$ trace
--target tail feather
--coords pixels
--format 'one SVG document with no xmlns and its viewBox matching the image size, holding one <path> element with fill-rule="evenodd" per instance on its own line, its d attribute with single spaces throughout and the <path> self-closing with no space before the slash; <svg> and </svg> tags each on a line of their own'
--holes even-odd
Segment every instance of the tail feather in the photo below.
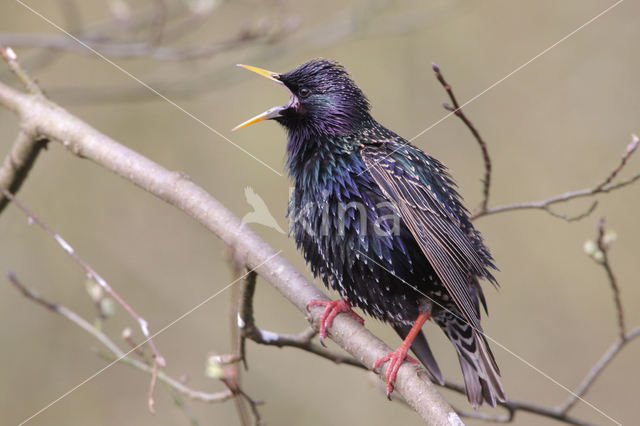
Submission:
<svg viewBox="0 0 640 426">
<path fill-rule="evenodd" d="M 455 347 L 457 352 L 463 375 L 467 396 L 470 403 L 477 408 L 485 402 L 492 406 L 496 406 L 496 401 L 506 401 L 506 396 L 499 378 L 500 373 L 493 355 L 484 337 L 467 323 L 452 315 L 446 315 L 446 319 L 437 322 Z"/>
<path fill-rule="evenodd" d="M 413 341 L 411 348 L 414 353 L 420 361 L 425 367 L 429 373 L 433 381 L 441 385 L 444 385 L 444 378 L 434 357 L 424 334 L 421 330 L 420 332 Z M 406 338 L 412 326 L 398 325 L 394 325 L 393 327 L 403 340 Z"/>
</svg>

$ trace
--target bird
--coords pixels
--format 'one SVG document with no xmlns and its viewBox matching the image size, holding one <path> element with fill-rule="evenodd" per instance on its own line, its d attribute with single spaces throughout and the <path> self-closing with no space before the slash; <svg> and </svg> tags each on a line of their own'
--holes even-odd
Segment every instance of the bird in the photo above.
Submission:
<svg viewBox="0 0 640 426">
<path fill-rule="evenodd" d="M 245 189 L 245 196 L 247 203 L 251 205 L 254 210 L 248 213 L 241 218 L 241 223 L 245 224 L 254 223 L 260 224 L 274 229 L 282 234 L 285 233 L 271 213 L 263 199 L 258 195 L 252 187 L 248 186 Z"/>
<path fill-rule="evenodd" d="M 426 321 L 432 320 L 440 327 L 455 348 L 461 368 L 468 400 L 475 409 L 485 402 L 492 406 L 507 399 L 500 378 L 500 371 L 480 323 L 480 303 L 486 312 L 488 307 L 479 281 L 486 280 L 498 286 L 492 271 L 497 270 L 495 262 L 480 233 L 473 225 L 452 177 L 442 163 L 372 118 L 370 102 L 343 66 L 331 60 L 316 57 L 283 74 L 248 65 L 239 65 L 279 84 L 288 90 L 290 97 L 286 105 L 273 107 L 237 126 L 233 130 L 266 120 L 276 120 L 287 132 L 286 167 L 294 186 L 288 208 L 290 231 L 313 275 L 342 296 L 338 301 L 312 300 L 307 307 L 323 306 L 319 329 L 320 339 L 326 338 L 336 314 L 347 313 L 362 323 L 363 320 L 352 308 L 357 307 L 368 315 L 390 324 L 403 340 L 398 349 L 377 360 L 373 367 L 374 372 L 388 362 L 385 374 L 387 397 L 392 394 L 398 369 L 406 360 L 416 362 L 408 353 L 410 348 L 436 383 L 444 384 L 443 376 L 422 329 Z"/>
</svg>

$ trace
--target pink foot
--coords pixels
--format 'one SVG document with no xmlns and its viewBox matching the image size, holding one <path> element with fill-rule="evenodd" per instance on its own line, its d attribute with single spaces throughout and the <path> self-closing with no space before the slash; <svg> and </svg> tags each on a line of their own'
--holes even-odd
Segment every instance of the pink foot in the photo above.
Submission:
<svg viewBox="0 0 640 426">
<path fill-rule="evenodd" d="M 396 351 L 392 352 L 377 360 L 374 365 L 373 369 L 374 373 L 385 362 L 389 361 L 390 363 L 386 370 L 387 397 L 390 399 L 391 394 L 394 389 L 394 384 L 399 369 L 405 359 L 409 360 L 410 362 L 419 364 L 417 360 L 407 355 L 412 343 L 420 331 L 425 322 L 430 318 L 432 312 L 429 311 L 425 312 L 421 312 L 403 342 Z"/>
<path fill-rule="evenodd" d="M 377 360 L 374 365 L 373 371 L 377 371 L 384 362 L 391 361 L 386 371 L 387 398 L 388 396 L 389 400 L 394 389 L 394 383 L 399 369 L 405 359 L 411 363 L 420 364 L 417 360 L 407 354 L 410 346 L 402 344 L 396 351 L 392 352 Z"/>
<path fill-rule="evenodd" d="M 321 343 L 324 347 L 324 340 L 327 336 L 327 331 L 332 325 L 333 320 L 338 314 L 343 312 L 351 314 L 356 320 L 362 324 L 364 324 L 364 320 L 362 317 L 352 310 L 350 303 L 345 299 L 340 299 L 335 301 L 331 301 L 315 299 L 310 301 L 307 305 L 307 309 L 316 306 L 324 306 L 325 308 L 320 318 L 320 327 L 319 334 Z"/>
</svg>

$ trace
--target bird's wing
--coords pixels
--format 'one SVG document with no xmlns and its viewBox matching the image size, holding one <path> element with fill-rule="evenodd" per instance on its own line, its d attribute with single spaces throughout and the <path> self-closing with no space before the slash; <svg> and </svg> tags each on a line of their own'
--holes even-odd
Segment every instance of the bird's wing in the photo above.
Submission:
<svg viewBox="0 0 640 426">
<path fill-rule="evenodd" d="M 488 273 L 483 259 L 466 233 L 461 229 L 459 218 L 454 210 L 462 208 L 448 178 L 431 171 L 432 166 L 438 171 L 443 165 L 410 145 L 405 145 L 412 150 L 406 151 L 398 144 L 391 145 L 384 144 L 364 147 L 361 151 L 361 156 L 368 171 L 386 196 L 397 207 L 401 217 L 418 243 L 422 251 L 466 320 L 480 332 L 478 301 L 472 288 L 476 276 L 486 277 Z M 435 164 L 425 166 L 425 161 L 434 161 Z"/>
</svg>

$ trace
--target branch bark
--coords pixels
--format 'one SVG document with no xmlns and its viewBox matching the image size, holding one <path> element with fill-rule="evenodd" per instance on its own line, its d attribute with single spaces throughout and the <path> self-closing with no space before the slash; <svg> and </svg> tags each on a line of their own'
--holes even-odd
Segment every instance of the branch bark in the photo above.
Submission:
<svg viewBox="0 0 640 426">
<path fill-rule="evenodd" d="M 255 270 L 302 312 L 306 312 L 306 306 L 311 299 L 327 299 L 327 296 L 306 279 L 270 246 L 247 227 L 223 205 L 182 173 L 168 170 L 101 133 L 62 108 L 37 96 L 24 94 L 0 83 L 0 102 L 18 114 L 28 132 L 59 142 L 76 156 L 88 159 L 122 177 L 186 213 L 234 249 L 247 267 Z M 439 425 L 463 424 L 459 417 L 430 381 L 425 374 L 417 375 L 415 366 L 406 364 L 400 368 L 395 388 L 428 424 Z M 336 318 L 330 336 L 337 344 L 366 366 L 372 367 L 375 361 L 392 350 L 349 316 L 343 315 Z M 317 308 L 310 311 L 310 321 L 317 327 L 321 309 Z M 384 380 L 384 370 L 379 377 Z"/>
<path fill-rule="evenodd" d="M 39 139 L 27 134 L 24 130 L 20 130 L 16 139 L 11 149 L 0 166 L 0 188 L 5 188 L 10 192 L 14 194 L 18 192 L 41 151 L 46 147 L 48 141 L 45 139 Z M 9 202 L 8 198 L 0 192 L 0 214 Z"/>
</svg>

